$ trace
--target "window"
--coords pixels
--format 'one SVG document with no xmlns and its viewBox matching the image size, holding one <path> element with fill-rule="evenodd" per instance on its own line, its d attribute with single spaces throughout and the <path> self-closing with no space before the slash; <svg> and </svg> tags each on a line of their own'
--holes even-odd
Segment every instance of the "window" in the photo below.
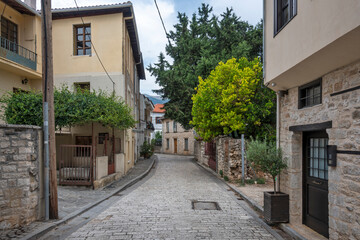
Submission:
<svg viewBox="0 0 360 240">
<path fill-rule="evenodd" d="M 91 29 L 89 24 L 85 25 L 82 25 L 74 26 L 74 55 L 91 55 Z"/>
<path fill-rule="evenodd" d="M 166 132 L 169 133 L 169 122 L 166 122 Z"/>
<path fill-rule="evenodd" d="M 169 139 L 166 139 L 166 149 L 169 149 Z"/>
<path fill-rule="evenodd" d="M 323 79 L 319 79 L 315 81 L 314 81 L 299 88 L 299 105 L 298 107 L 299 109 L 316 105 L 321 104 L 322 99 L 321 98 L 322 91 L 321 90 L 321 80 Z"/>
<path fill-rule="evenodd" d="M 274 34 L 276 34 L 297 14 L 297 0 L 274 0 L 274 25 L 275 29 L 274 30 Z"/>
<path fill-rule="evenodd" d="M 310 144 L 308 152 L 309 154 L 307 157 L 309 162 L 308 173 L 310 177 L 318 178 L 328 180 L 328 172 L 327 155 L 327 151 L 328 139 L 326 138 L 310 138 Z"/>
<path fill-rule="evenodd" d="M 90 83 L 74 83 L 75 90 L 77 91 L 79 90 L 83 92 L 86 91 L 90 91 Z"/>
<path fill-rule="evenodd" d="M 184 141 L 184 150 L 186 151 L 190 150 L 188 148 L 188 138 L 185 138 Z"/>
<path fill-rule="evenodd" d="M 177 124 L 174 120 L 173 125 L 173 132 L 176 133 L 177 131 Z"/>
<path fill-rule="evenodd" d="M 161 124 L 161 117 L 156 117 L 156 124 Z"/>
<path fill-rule="evenodd" d="M 7 19 L 3 17 L 1 17 L 1 37 L 4 39 L 1 39 L 1 47 L 5 48 L 13 52 L 18 52 L 17 46 L 18 40 L 18 28 L 16 24 Z"/>
</svg>

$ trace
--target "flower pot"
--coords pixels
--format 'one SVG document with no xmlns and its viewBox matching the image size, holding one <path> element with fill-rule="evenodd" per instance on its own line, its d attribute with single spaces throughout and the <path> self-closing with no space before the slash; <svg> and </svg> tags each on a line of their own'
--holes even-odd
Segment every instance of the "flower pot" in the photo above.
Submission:
<svg viewBox="0 0 360 240">
<path fill-rule="evenodd" d="M 289 195 L 284 193 L 278 192 L 275 195 L 274 192 L 264 192 L 264 217 L 267 222 L 272 223 L 285 223 L 289 221 Z"/>
</svg>

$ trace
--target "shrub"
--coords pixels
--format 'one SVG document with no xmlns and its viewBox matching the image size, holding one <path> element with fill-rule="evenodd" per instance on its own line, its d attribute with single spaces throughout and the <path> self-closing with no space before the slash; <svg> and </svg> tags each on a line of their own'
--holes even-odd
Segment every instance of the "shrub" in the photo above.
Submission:
<svg viewBox="0 0 360 240">
<path fill-rule="evenodd" d="M 229 181 L 228 175 L 227 177 L 226 175 L 223 177 L 225 181 Z"/>
<path fill-rule="evenodd" d="M 254 184 L 255 182 L 255 180 L 253 179 L 248 179 L 244 182 L 246 182 L 246 184 Z"/>
<path fill-rule="evenodd" d="M 222 178 L 223 176 L 223 170 L 220 170 L 219 173 Z"/>
<path fill-rule="evenodd" d="M 148 158 L 152 156 L 154 151 L 154 147 L 153 144 L 150 144 L 146 141 L 145 140 L 140 149 L 140 156 L 143 156 L 144 158 Z"/>
<path fill-rule="evenodd" d="M 259 178 L 255 181 L 257 181 L 257 184 L 265 184 L 266 182 L 264 178 Z"/>
<path fill-rule="evenodd" d="M 255 140 L 251 139 L 247 145 L 247 149 L 246 153 L 248 161 L 249 161 L 254 165 L 255 169 L 259 170 L 272 176 L 274 185 L 274 192 L 276 195 L 275 180 L 276 176 L 280 174 L 282 170 L 286 169 L 287 165 L 285 159 L 283 158 L 283 154 L 281 148 L 277 149 L 275 143 L 271 142 L 267 143 L 266 139 L 261 141 L 257 139 Z"/>
</svg>

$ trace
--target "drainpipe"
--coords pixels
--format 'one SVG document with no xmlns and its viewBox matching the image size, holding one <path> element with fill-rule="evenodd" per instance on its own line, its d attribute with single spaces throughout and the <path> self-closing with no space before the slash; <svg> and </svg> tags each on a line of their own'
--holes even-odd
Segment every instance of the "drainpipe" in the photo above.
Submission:
<svg viewBox="0 0 360 240">
<path fill-rule="evenodd" d="M 262 54 L 263 71 L 263 79 L 265 79 L 265 20 L 266 14 L 265 9 L 266 9 L 265 5 L 266 0 L 263 0 L 263 24 L 262 39 L 263 37 L 262 46 L 263 49 Z"/>
<path fill-rule="evenodd" d="M 279 148 L 280 146 L 280 92 L 277 92 L 276 94 L 277 98 L 276 105 L 276 147 Z M 277 192 L 280 191 L 280 176 L 279 174 L 276 178 L 276 190 Z"/>
<path fill-rule="evenodd" d="M 263 78 L 265 81 L 266 72 L 266 68 L 265 53 L 266 55 L 265 46 L 265 38 L 266 18 L 266 0 L 263 0 L 263 30 L 262 34 L 263 38 L 263 54 L 262 58 L 263 68 Z M 279 148 L 280 146 L 280 94 L 278 91 L 276 94 L 277 97 L 276 106 L 276 147 Z M 279 179 L 280 177 L 279 174 L 276 178 L 276 186 L 275 184 L 276 191 L 280 191 L 280 183 Z"/>
</svg>

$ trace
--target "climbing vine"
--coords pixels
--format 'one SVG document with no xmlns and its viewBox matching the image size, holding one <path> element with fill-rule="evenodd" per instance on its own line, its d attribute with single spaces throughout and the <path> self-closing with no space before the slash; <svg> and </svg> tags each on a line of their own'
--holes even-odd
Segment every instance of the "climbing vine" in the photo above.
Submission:
<svg viewBox="0 0 360 240">
<path fill-rule="evenodd" d="M 54 90 L 54 100 L 55 124 L 57 129 L 64 127 L 86 124 L 96 122 L 111 128 L 125 129 L 132 128 L 136 123 L 133 117 L 131 108 L 127 106 L 123 100 L 113 94 L 109 94 L 102 91 L 70 91 L 67 87 Z M 14 93 L 10 92 L 4 95 L 0 98 L 1 108 L 1 117 L 9 124 L 18 124 L 42 126 L 43 122 L 42 103 L 42 92 L 30 91 L 32 92 L 20 92 Z"/>
</svg>

